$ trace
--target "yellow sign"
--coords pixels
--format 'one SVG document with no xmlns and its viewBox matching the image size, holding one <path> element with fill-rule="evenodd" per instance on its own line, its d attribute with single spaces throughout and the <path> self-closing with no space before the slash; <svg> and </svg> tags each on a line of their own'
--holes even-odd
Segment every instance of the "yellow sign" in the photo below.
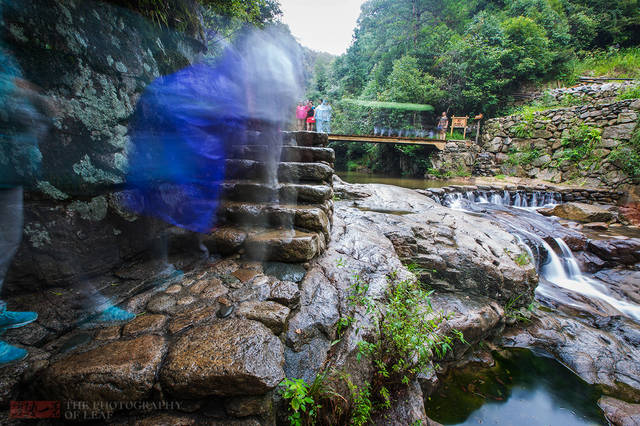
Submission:
<svg viewBox="0 0 640 426">
<path fill-rule="evenodd" d="M 451 125 L 451 136 L 453 133 L 453 129 L 456 128 L 463 128 L 463 138 L 466 138 L 466 129 L 467 125 L 468 117 L 457 117 L 453 116 L 452 118 Z"/>
</svg>

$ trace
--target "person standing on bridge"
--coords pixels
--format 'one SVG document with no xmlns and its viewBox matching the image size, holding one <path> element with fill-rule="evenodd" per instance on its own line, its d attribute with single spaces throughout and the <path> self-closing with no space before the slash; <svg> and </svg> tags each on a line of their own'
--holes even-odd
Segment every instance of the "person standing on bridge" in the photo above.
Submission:
<svg viewBox="0 0 640 426">
<path fill-rule="evenodd" d="M 306 120 L 307 126 L 307 131 L 313 131 L 314 129 L 314 125 L 316 121 L 315 116 L 315 109 L 311 100 L 309 100 L 308 103 L 307 116 Z"/>
<path fill-rule="evenodd" d="M 307 112 L 309 107 L 306 105 L 304 105 L 302 101 L 300 101 L 297 106 L 296 110 L 296 114 L 297 130 L 302 132 L 305 128 L 305 123 L 307 116 Z"/>
<path fill-rule="evenodd" d="M 444 140 L 446 139 L 446 133 L 449 122 L 446 112 L 442 112 L 442 114 L 438 122 L 437 129 L 439 132 L 439 139 Z"/>
<path fill-rule="evenodd" d="M 322 104 L 317 107 L 315 115 L 316 121 L 317 132 L 326 133 L 330 133 L 330 123 L 332 112 L 332 108 L 326 99 L 322 100 Z"/>
</svg>

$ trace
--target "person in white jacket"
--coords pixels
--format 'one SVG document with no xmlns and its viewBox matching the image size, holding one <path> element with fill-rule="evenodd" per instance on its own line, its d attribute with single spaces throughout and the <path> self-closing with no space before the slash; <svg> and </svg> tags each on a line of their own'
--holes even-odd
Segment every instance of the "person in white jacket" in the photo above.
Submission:
<svg viewBox="0 0 640 426">
<path fill-rule="evenodd" d="M 316 109 L 315 115 L 317 132 L 326 133 L 330 133 L 330 123 L 332 112 L 332 108 L 325 98 L 320 105 Z"/>
</svg>

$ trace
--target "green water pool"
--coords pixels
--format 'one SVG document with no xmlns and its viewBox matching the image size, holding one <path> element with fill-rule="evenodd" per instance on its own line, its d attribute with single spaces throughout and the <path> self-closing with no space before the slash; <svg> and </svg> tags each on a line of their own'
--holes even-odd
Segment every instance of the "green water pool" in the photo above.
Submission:
<svg viewBox="0 0 640 426">
<path fill-rule="evenodd" d="M 567 368 L 553 359 L 534 355 L 531 351 L 523 349 L 511 349 L 493 353 L 496 364 L 490 368 L 479 368 L 477 364 L 472 364 L 464 368 L 452 371 L 442 378 L 444 384 L 425 401 L 427 416 L 445 425 L 503 425 L 507 426 L 552 425 L 564 426 L 581 425 L 608 425 L 596 402 L 602 394 L 597 388 L 586 383 Z"/>
</svg>

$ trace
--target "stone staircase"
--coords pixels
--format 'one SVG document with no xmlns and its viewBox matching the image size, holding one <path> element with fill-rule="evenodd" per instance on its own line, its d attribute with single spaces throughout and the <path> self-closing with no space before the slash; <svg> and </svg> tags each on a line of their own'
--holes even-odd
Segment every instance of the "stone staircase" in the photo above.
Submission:
<svg viewBox="0 0 640 426">
<path fill-rule="evenodd" d="M 271 260 L 289 262 L 307 262 L 324 251 L 329 240 L 331 222 L 333 211 L 333 194 L 332 183 L 335 155 L 332 149 L 326 148 L 328 135 L 309 132 L 285 132 L 283 136 L 283 142 L 278 163 L 270 168 L 267 160 L 272 154 L 272 148 L 258 133 L 250 135 L 245 142 L 231 148 L 226 163 L 226 178 L 222 188 L 222 200 L 218 213 L 219 226 L 203 241 L 210 251 L 225 253 L 238 252 L 259 260 Z M 269 183 L 270 172 L 277 177 L 277 183 Z"/>
</svg>

